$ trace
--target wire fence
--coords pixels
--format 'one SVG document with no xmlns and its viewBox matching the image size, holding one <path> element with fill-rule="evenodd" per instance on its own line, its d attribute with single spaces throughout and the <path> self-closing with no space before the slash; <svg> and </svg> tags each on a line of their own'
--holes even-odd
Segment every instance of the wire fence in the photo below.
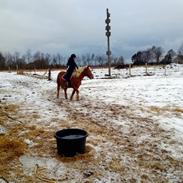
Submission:
<svg viewBox="0 0 183 183">
<path fill-rule="evenodd" d="M 164 76 L 179 75 L 183 75 L 183 65 L 179 64 L 172 64 L 168 65 L 159 65 L 151 66 L 153 65 L 137 66 L 130 66 L 126 68 L 122 69 L 116 69 L 112 68 L 111 72 L 112 76 L 111 78 L 126 78 L 142 76 Z M 17 70 L 17 74 L 26 75 L 34 77 L 41 79 L 56 80 L 57 75 L 62 69 L 52 70 L 47 69 L 43 70 Z M 92 72 L 93 72 L 95 80 L 96 79 L 107 79 L 110 77 L 107 77 L 108 69 L 109 68 L 94 68 Z"/>
</svg>

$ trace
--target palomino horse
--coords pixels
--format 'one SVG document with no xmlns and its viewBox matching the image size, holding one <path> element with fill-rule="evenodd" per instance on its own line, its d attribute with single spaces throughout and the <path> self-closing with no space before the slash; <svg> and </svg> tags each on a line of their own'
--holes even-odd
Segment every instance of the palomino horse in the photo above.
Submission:
<svg viewBox="0 0 183 183">
<path fill-rule="evenodd" d="M 89 66 L 84 66 L 86 67 L 82 67 L 76 70 L 72 75 L 70 80 L 71 86 L 68 86 L 68 82 L 66 81 L 65 80 L 63 77 L 65 73 L 66 72 L 62 71 L 58 74 L 57 79 L 57 98 L 59 98 L 60 85 L 61 87 L 64 91 L 65 95 L 65 99 L 67 99 L 67 88 L 73 88 L 72 94 L 71 95 L 70 100 L 72 100 L 73 96 L 75 93 L 76 91 L 77 95 L 77 100 L 79 100 L 79 88 L 81 84 L 81 82 L 85 76 L 91 79 L 95 78 L 94 77 Z"/>
</svg>

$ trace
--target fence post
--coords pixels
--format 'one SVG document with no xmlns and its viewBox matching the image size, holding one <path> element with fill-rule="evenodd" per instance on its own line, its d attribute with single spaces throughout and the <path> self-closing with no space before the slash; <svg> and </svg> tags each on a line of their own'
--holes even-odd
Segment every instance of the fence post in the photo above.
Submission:
<svg viewBox="0 0 183 183">
<path fill-rule="evenodd" d="M 145 74 L 146 72 L 146 75 L 148 75 L 147 66 L 147 61 L 145 64 L 146 70 Z"/>
<path fill-rule="evenodd" d="M 131 76 L 131 64 L 129 64 L 129 76 Z"/>
<path fill-rule="evenodd" d="M 8 67 L 9 73 L 11 73 L 11 69 L 10 66 Z"/>
<path fill-rule="evenodd" d="M 34 74 L 36 74 L 36 68 L 34 64 Z"/>
<path fill-rule="evenodd" d="M 51 68 L 49 68 L 48 75 L 48 79 L 50 82 L 51 78 Z"/>
<path fill-rule="evenodd" d="M 19 69 L 17 64 L 16 66 L 16 70 L 18 75 L 18 69 Z"/>
<path fill-rule="evenodd" d="M 156 65 L 154 65 L 154 75 L 156 72 Z"/>
<path fill-rule="evenodd" d="M 166 64 L 164 67 L 165 71 L 164 75 L 166 76 Z"/>
</svg>

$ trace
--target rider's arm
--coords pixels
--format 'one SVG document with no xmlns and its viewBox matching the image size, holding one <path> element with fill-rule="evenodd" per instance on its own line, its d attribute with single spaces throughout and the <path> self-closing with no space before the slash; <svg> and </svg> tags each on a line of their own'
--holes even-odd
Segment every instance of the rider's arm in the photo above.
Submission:
<svg viewBox="0 0 183 183">
<path fill-rule="evenodd" d="M 74 62 L 75 68 L 79 69 L 78 68 L 78 67 L 76 63 L 77 62 Z"/>
</svg>

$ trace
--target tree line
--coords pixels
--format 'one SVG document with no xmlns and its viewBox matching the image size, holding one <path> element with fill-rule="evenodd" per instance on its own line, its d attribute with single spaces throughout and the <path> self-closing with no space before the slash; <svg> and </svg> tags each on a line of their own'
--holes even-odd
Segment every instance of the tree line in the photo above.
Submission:
<svg viewBox="0 0 183 183">
<path fill-rule="evenodd" d="M 147 63 L 148 64 L 152 64 L 150 65 L 157 64 L 169 64 L 174 62 L 176 63 L 183 64 L 183 42 L 182 44 L 176 53 L 173 49 L 168 50 L 167 53 L 164 54 L 162 47 L 158 47 L 154 46 L 153 47 L 146 50 L 140 51 L 139 51 L 132 56 L 131 59 L 133 64 L 136 65 L 143 65 Z"/>
<path fill-rule="evenodd" d="M 66 63 L 68 58 L 60 54 L 61 53 L 56 54 L 52 54 L 40 52 L 39 51 L 34 53 L 33 53 L 29 50 L 28 50 L 23 54 L 18 53 L 20 52 L 10 53 L 4 53 L 0 52 L 0 70 L 15 69 L 37 69 L 60 68 L 65 68 Z M 133 65 L 143 65 L 147 63 L 148 64 L 169 64 L 173 62 L 183 64 L 183 42 L 180 47 L 176 53 L 173 49 L 168 50 L 165 54 L 162 47 L 159 47 L 153 46 L 150 48 L 145 50 L 139 51 L 136 53 L 132 55 L 131 60 Z M 107 57 L 104 55 L 100 55 L 87 53 L 82 55 L 77 56 L 77 62 L 79 66 L 87 65 L 99 67 L 103 67 L 107 66 Z M 113 56 L 111 59 L 112 63 L 112 66 L 122 66 L 126 65 L 123 56 L 117 57 Z"/>
<path fill-rule="evenodd" d="M 11 53 L 4 53 L 0 52 L 0 68 L 1 70 L 14 69 L 39 69 L 58 68 L 64 68 L 67 62 L 68 58 L 58 53 L 59 54 L 52 54 L 40 52 L 37 52 L 33 53 L 29 50 L 27 50 L 26 53 L 22 54 L 22 56 L 19 52 Z M 77 56 L 77 62 L 79 66 L 89 65 L 92 66 L 98 66 L 98 67 L 107 65 L 107 60 L 105 55 L 97 55 L 93 53 L 92 54 L 88 53 L 80 55 Z M 112 58 L 112 65 L 115 66 L 119 60 L 120 59 L 114 58 Z"/>
</svg>

